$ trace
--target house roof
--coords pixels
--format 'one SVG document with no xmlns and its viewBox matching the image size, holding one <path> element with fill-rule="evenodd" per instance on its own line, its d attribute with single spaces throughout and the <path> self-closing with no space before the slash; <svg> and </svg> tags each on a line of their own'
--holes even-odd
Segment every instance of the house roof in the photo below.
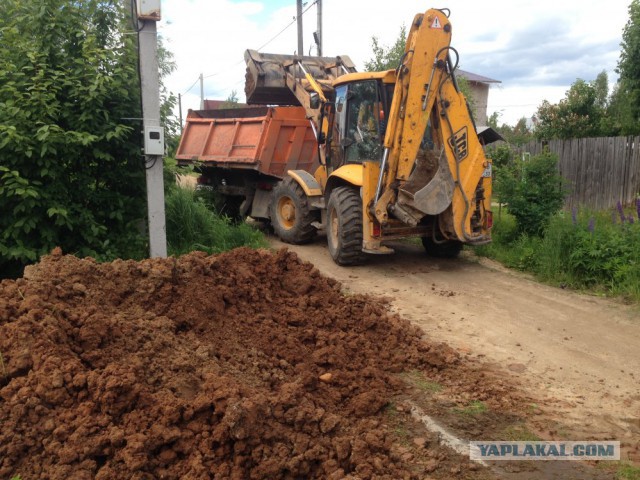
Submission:
<svg viewBox="0 0 640 480">
<path fill-rule="evenodd" d="M 471 82 L 484 83 L 502 83 L 501 81 L 480 75 L 460 69 L 456 69 L 456 74 L 466 79 Z"/>
<path fill-rule="evenodd" d="M 504 141 L 504 138 L 496 131 L 492 128 L 488 126 L 477 126 L 477 134 L 483 145 L 487 145 L 494 142 L 499 141 Z"/>
</svg>

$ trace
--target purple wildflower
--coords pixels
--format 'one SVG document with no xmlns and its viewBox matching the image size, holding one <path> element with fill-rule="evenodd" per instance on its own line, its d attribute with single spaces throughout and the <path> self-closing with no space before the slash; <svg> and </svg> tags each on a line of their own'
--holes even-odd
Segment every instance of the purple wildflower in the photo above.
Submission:
<svg viewBox="0 0 640 480">
<path fill-rule="evenodd" d="M 589 221 L 588 228 L 589 232 L 592 234 L 594 233 L 595 227 L 595 220 L 592 216 Z"/>
<path fill-rule="evenodd" d="M 640 198 L 637 198 L 636 201 L 636 211 L 639 221 L 640 219 Z"/>
<path fill-rule="evenodd" d="M 631 214 L 628 218 L 628 220 L 630 224 L 634 224 L 634 219 L 632 215 Z"/>
<path fill-rule="evenodd" d="M 623 225 L 625 221 L 625 217 L 621 201 L 618 201 L 616 206 L 619 214 L 620 215 L 621 223 L 623 223 Z"/>
<path fill-rule="evenodd" d="M 577 225 L 577 209 L 578 208 L 574 207 L 572 209 L 572 221 L 574 226 Z"/>
</svg>

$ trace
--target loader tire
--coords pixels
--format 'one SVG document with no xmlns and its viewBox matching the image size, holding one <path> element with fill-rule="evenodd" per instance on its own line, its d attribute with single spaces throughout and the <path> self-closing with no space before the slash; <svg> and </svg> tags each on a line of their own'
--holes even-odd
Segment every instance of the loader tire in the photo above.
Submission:
<svg viewBox="0 0 640 480">
<path fill-rule="evenodd" d="M 425 249 L 427 255 L 437 258 L 455 258 L 459 255 L 463 248 L 463 244 L 458 241 L 447 241 L 443 243 L 435 243 L 431 237 L 422 237 L 422 243 Z"/>
<path fill-rule="evenodd" d="M 327 208 L 327 240 L 329 252 L 336 263 L 344 266 L 361 264 L 366 257 L 362 250 L 363 242 L 362 200 L 357 189 L 350 187 L 336 187 L 331 193 Z"/>
<path fill-rule="evenodd" d="M 299 184 L 290 177 L 286 177 L 273 188 L 270 210 L 271 225 L 276 235 L 284 242 L 292 244 L 302 244 L 310 242 L 316 234 L 316 229 L 312 224 L 317 218 L 316 212 L 311 210 L 308 198 Z"/>
</svg>

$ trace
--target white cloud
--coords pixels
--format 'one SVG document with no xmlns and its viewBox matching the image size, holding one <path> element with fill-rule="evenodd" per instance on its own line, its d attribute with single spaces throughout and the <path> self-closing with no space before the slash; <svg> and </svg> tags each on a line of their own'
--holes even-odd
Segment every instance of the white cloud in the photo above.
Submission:
<svg viewBox="0 0 640 480">
<path fill-rule="evenodd" d="M 502 120 L 513 125 L 522 115 L 531 116 L 543 99 L 557 102 L 576 78 L 591 80 L 604 68 L 612 81 L 618 57 L 622 30 L 628 18 L 626 0 L 616 0 L 607 4 L 606 9 L 596 0 L 572 0 L 561 2 L 554 0 L 520 1 L 496 0 L 489 4 L 472 0 L 455 0 L 451 6 L 451 20 L 453 27 L 453 46 L 460 51 L 462 68 L 503 81 L 502 86 L 491 90 L 488 112 L 503 110 Z M 163 20 L 159 27 L 169 50 L 174 53 L 179 68 L 166 82 L 173 93 L 184 93 L 197 79 L 200 73 L 205 74 L 205 98 L 224 99 L 235 89 L 240 98 L 244 99 L 244 49 L 256 49 L 280 33 L 296 15 L 295 0 L 255 0 L 246 2 L 227 0 L 163 0 Z M 414 0 L 396 0 L 382 3 L 360 0 L 323 0 L 324 55 L 348 54 L 359 68 L 371 57 L 371 37 L 376 35 L 383 44 L 393 44 L 403 23 L 409 26 L 415 14 L 423 12 L 429 5 L 420 6 Z M 297 47 L 295 22 L 261 51 L 273 53 L 294 53 Z M 308 53 L 316 23 L 316 6 L 311 6 L 304 17 L 304 50 Z M 199 107 L 199 88 L 197 84 L 183 99 L 183 109 Z"/>
</svg>

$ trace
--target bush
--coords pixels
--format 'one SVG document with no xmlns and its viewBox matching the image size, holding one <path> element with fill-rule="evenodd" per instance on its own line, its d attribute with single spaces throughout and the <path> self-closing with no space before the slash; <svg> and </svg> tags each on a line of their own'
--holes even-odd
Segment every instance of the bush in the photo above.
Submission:
<svg viewBox="0 0 640 480">
<path fill-rule="evenodd" d="M 562 208 L 565 195 L 562 185 L 562 181 L 557 168 L 557 155 L 547 152 L 522 162 L 516 161 L 500 169 L 496 177 L 496 193 L 501 202 L 507 204 L 510 212 L 515 218 L 518 232 L 532 235 L 541 236 L 551 217 Z"/>
<path fill-rule="evenodd" d="M 141 158 L 139 125 L 123 119 L 140 117 L 140 108 L 135 37 L 123 33 L 125 28 L 131 29 L 127 9 L 115 0 L 75 2 L 59 0 L 22 1 L 18 0 L 1 0 L 0 5 L 0 157 L 0 270 L 3 275 L 19 275 L 24 265 L 33 262 L 56 246 L 61 246 L 64 252 L 93 256 L 103 259 L 144 255 L 144 240 L 139 227 L 144 217 L 144 166 Z"/>
<path fill-rule="evenodd" d="M 532 273 L 542 280 L 557 285 L 568 286 L 621 295 L 635 301 L 640 301 L 640 206 L 637 213 L 638 221 L 624 214 L 625 222 L 620 224 L 616 212 L 593 212 L 588 210 L 557 213 L 549 220 L 543 238 L 518 231 L 516 218 L 505 211 L 496 219 L 493 231 L 493 240 L 491 244 L 476 248 L 476 253 L 493 258 L 512 268 Z"/>
</svg>

